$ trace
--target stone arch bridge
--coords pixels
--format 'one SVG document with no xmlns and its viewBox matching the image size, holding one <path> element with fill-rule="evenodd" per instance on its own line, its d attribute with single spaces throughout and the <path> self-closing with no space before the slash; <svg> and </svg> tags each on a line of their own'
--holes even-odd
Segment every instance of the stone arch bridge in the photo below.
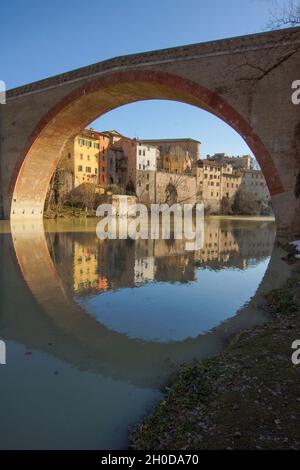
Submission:
<svg viewBox="0 0 300 470">
<path fill-rule="evenodd" d="M 237 131 L 246 142 L 258 160 L 267 182 L 272 198 L 278 229 L 294 231 L 300 229 L 300 221 L 294 189 L 300 166 L 300 106 L 294 105 L 291 99 L 293 82 L 300 79 L 300 28 L 287 29 L 119 57 L 46 79 L 8 91 L 6 104 L 0 106 L 1 206 L 2 218 L 26 219 L 41 218 L 48 185 L 66 142 L 96 118 L 121 105 L 147 99 L 163 99 L 180 101 L 207 110 L 220 118 Z"/>
</svg>

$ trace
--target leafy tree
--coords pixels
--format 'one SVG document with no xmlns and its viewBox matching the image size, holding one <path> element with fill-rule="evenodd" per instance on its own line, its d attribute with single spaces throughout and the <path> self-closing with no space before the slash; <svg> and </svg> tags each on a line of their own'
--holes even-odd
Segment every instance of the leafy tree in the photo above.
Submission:
<svg viewBox="0 0 300 470">
<path fill-rule="evenodd" d="M 251 215 L 255 215 L 259 214 L 260 208 L 260 206 L 253 193 L 248 191 L 244 189 L 239 189 L 236 194 L 234 200 L 232 207 L 233 212 L 236 214 Z"/>
<path fill-rule="evenodd" d="M 232 206 L 230 201 L 228 197 L 224 196 L 223 196 L 221 200 L 221 208 L 220 206 L 221 214 L 224 215 L 228 215 L 232 213 Z"/>
</svg>

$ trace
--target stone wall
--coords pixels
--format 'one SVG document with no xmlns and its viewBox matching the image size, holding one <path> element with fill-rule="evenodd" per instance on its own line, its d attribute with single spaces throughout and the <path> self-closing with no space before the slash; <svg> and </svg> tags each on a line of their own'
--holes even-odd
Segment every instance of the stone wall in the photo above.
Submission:
<svg viewBox="0 0 300 470">
<path fill-rule="evenodd" d="M 171 186 L 176 189 L 176 200 L 175 202 L 183 204 L 186 203 L 196 204 L 197 200 L 196 193 L 197 195 L 196 180 L 195 176 L 181 175 L 161 171 L 156 174 L 156 203 L 162 203 L 166 202 L 167 196 L 166 192 L 168 187 Z"/>
</svg>

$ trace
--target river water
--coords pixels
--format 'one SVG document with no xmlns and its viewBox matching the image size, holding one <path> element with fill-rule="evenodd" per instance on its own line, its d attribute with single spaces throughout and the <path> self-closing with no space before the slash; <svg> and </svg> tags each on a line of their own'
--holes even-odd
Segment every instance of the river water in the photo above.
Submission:
<svg viewBox="0 0 300 470">
<path fill-rule="evenodd" d="M 6 365 L 0 365 L 0 449 L 119 449 L 127 447 L 129 431 L 154 405 L 162 396 L 162 388 L 182 363 L 214 355 L 221 351 L 232 333 L 266 319 L 251 304 L 267 270 L 274 244 L 275 226 L 273 221 L 210 218 L 205 221 L 205 234 L 203 247 L 197 251 L 186 251 L 183 240 L 98 240 L 94 220 L 45 223 L 45 230 L 34 224 L 16 224 L 0 223 L 1 276 L 0 281 L 0 339 L 6 343 Z"/>
</svg>

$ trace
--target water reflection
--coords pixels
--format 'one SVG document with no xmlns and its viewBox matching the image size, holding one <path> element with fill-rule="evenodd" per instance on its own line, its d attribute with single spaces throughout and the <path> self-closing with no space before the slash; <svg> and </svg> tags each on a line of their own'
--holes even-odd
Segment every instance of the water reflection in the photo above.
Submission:
<svg viewBox="0 0 300 470">
<path fill-rule="evenodd" d="M 0 292 L 1 298 L 0 337 L 7 342 L 7 366 L 0 368 L 1 399 L 0 448 L 120 448 L 126 446 L 128 425 L 135 423 L 160 396 L 160 387 L 180 363 L 217 354 L 234 331 L 265 319 L 255 307 L 261 288 L 269 288 L 282 280 L 286 264 L 280 262 L 280 253 L 274 252 L 268 266 L 274 238 L 274 224 L 269 222 L 254 222 L 211 219 L 206 223 L 204 247 L 196 252 L 187 252 L 181 240 L 133 241 L 129 240 L 101 241 L 96 238 L 94 221 L 57 223 L 41 224 L 13 224 L 11 233 L 4 227 L 0 236 L 1 264 Z M 252 296 L 250 304 L 244 307 Z"/>
<path fill-rule="evenodd" d="M 197 337 L 231 316 L 253 296 L 265 272 L 274 241 L 274 227 L 272 223 L 262 222 L 245 222 L 217 219 L 210 219 L 205 226 L 204 244 L 202 249 L 193 252 L 185 250 L 185 240 L 99 240 L 93 232 L 57 233 L 48 233 L 48 242 L 51 254 L 61 278 L 65 280 L 69 295 L 86 311 L 109 329 L 127 335 L 129 338 L 163 342 L 178 341 Z"/>
</svg>

